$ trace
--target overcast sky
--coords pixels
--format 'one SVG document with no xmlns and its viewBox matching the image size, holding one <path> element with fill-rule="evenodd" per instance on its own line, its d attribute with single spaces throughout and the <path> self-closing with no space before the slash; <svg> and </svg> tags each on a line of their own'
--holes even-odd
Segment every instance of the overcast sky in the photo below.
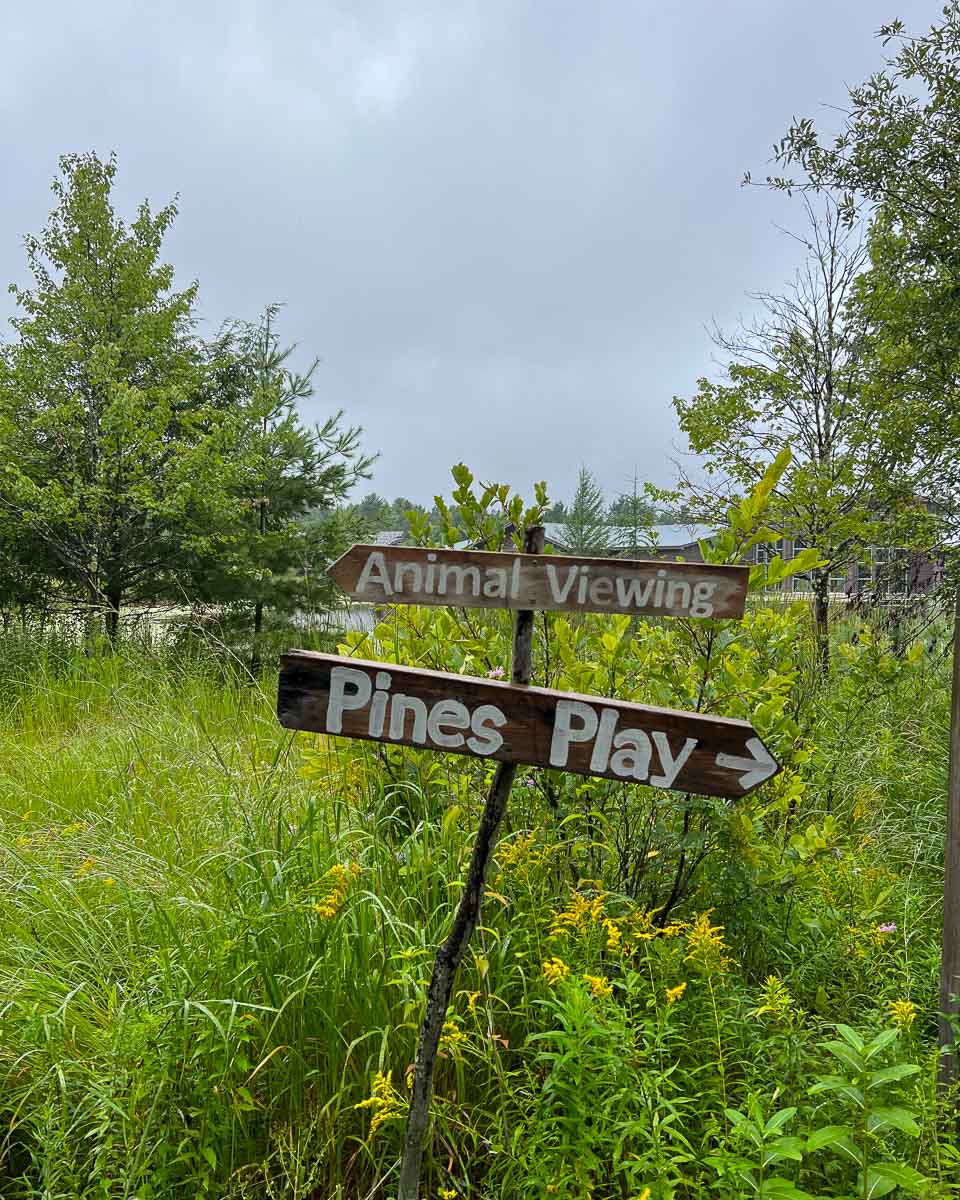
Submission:
<svg viewBox="0 0 960 1200">
<path fill-rule="evenodd" d="M 449 491 L 449 465 L 462 458 L 480 477 L 521 486 L 543 476 L 557 498 L 568 497 L 582 462 L 615 494 L 634 475 L 668 484 L 681 443 L 669 401 L 712 367 L 708 323 L 730 324 L 750 309 L 747 291 L 778 286 L 793 273 L 798 250 L 775 226 L 802 224 L 795 202 L 738 184 L 745 169 L 764 175 L 771 149 L 795 113 L 836 121 L 829 108 L 882 61 L 875 28 L 898 14 L 916 31 L 937 18 L 938 0 L 689 0 L 683 5 L 656 0 L 392 0 L 264 0 L 60 3 L 0 4 L 0 280 L 23 279 L 23 235 L 44 225 L 58 154 L 89 149 L 119 157 L 118 207 L 126 214 L 145 196 L 157 205 L 180 193 L 180 215 L 165 247 L 182 283 L 200 280 L 200 314 L 211 331 L 226 317 L 254 317 L 269 300 L 286 302 L 282 334 L 322 360 L 309 419 L 342 407 L 380 457 L 370 489 L 427 503 L 437 490 Z"/>
</svg>

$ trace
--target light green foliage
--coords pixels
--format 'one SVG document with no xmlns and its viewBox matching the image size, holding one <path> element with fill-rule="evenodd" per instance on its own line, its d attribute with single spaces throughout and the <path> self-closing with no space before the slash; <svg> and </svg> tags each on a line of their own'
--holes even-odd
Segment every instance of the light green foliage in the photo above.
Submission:
<svg viewBox="0 0 960 1200">
<path fill-rule="evenodd" d="M 564 552 L 585 555 L 599 555 L 609 552 L 612 538 L 608 526 L 607 506 L 602 489 L 592 474 L 585 466 L 581 466 L 575 491 L 565 514 L 562 536 Z"/>
<path fill-rule="evenodd" d="M 42 234 L 25 239 L 33 288 L 12 288 L 22 313 L 12 321 L 18 337 L 0 353 L 0 511 L 25 534 L 24 551 L 38 554 L 37 568 L 106 613 L 108 632 L 115 633 L 119 608 L 126 598 L 153 598 L 167 587 L 187 555 L 217 547 L 216 525 L 230 481 L 223 457 L 229 435 L 202 396 L 200 361 L 190 330 L 196 286 L 174 293 L 172 269 L 159 261 L 161 242 L 177 213 L 173 204 L 154 213 L 145 202 L 129 226 L 115 214 L 110 200 L 117 164 L 89 155 L 63 157 L 53 188 L 56 205 Z"/>
<path fill-rule="evenodd" d="M 727 361 L 724 380 L 700 379 L 695 396 L 674 399 L 680 425 L 693 450 L 704 457 L 708 482 L 684 481 L 680 492 L 708 513 L 757 482 L 767 465 L 786 447 L 792 459 L 770 493 L 766 519 L 780 536 L 819 550 L 819 562 L 803 572 L 815 597 L 821 659 L 825 666 L 830 644 L 828 599 L 832 578 L 841 577 L 866 554 L 868 546 L 932 545 L 936 522 L 916 496 L 914 477 L 901 471 L 902 456 L 880 433 L 875 408 L 866 401 L 872 378 L 867 367 L 870 317 L 857 289 L 868 254 L 828 199 L 822 217 L 809 207 L 808 257 L 792 288 L 784 296 L 762 295 L 763 318 L 734 337 L 717 336 Z"/>
<path fill-rule="evenodd" d="M 948 662 L 935 623 L 914 643 L 904 622 L 898 649 L 884 631 L 851 616 L 835 623 L 833 665 L 814 690 L 814 650 L 804 605 L 771 605 L 758 572 L 745 621 L 640 621 L 547 615 L 537 620 L 535 680 L 750 718 L 786 767 L 753 795 L 733 803 L 525 768 L 519 773 L 476 936 L 460 969 L 441 1045 L 424 1195 L 531 1200 L 703 1200 L 703 1196 L 862 1198 L 895 1180 L 902 1195 L 948 1196 L 960 1163 L 937 1121 L 935 1033 Z M 0 1194 L 11 1199 L 102 1200 L 197 1195 L 237 1200 L 390 1194 L 402 1141 L 408 1076 L 433 956 L 452 919 L 492 767 L 483 760 L 286 732 L 275 723 L 273 688 L 235 677 L 219 657 L 130 646 L 100 659 L 62 643 L 10 637 L 0 643 L 0 1100 Z M 503 612 L 397 608 L 371 635 L 350 634 L 346 652 L 484 675 L 509 668 L 510 619 Z M 497 546 L 542 516 L 545 487 L 528 504 L 505 485 L 480 485 L 459 465 L 452 503 L 463 516 L 442 534 Z M 734 510 L 707 555 L 734 562 L 763 531 L 764 504 L 787 457 Z"/>
<path fill-rule="evenodd" d="M 302 374 L 288 366 L 294 346 L 281 347 L 276 329 L 279 306 L 270 306 L 257 324 L 236 323 L 223 331 L 213 349 L 214 397 L 236 430 L 236 443 L 231 449 L 231 504 L 220 531 L 223 550 L 215 557 L 201 557 L 185 589 L 191 597 L 221 604 L 220 623 L 230 630 L 232 615 L 254 635 L 254 663 L 260 662 L 265 613 L 277 624 L 300 608 L 317 611 L 329 605 L 334 590 L 322 569 L 346 548 L 359 525 L 335 510 L 358 478 L 367 477 L 373 459 L 359 452 L 360 428 L 342 426 L 342 413 L 333 414 L 322 425 L 307 427 L 301 421 L 296 405 L 312 396 L 316 361 Z"/>
<path fill-rule="evenodd" d="M 768 184 L 784 191 L 833 189 L 842 199 L 842 213 L 848 221 L 864 210 L 871 218 L 869 269 L 858 284 L 860 307 L 869 320 L 869 336 L 864 345 L 864 366 L 870 381 L 865 401 L 878 438 L 893 461 L 913 479 L 915 491 L 938 500 L 955 492 L 958 431 L 956 404 L 960 318 L 955 282 L 960 255 L 960 225 L 953 200 L 960 170 L 956 153 L 956 126 L 960 104 L 958 53 L 960 49 L 960 3 L 948 0 L 935 24 L 910 36 L 900 19 L 882 25 L 876 34 L 886 51 L 884 65 L 865 81 L 848 88 L 841 131 L 823 139 L 810 118 L 797 119 L 774 150 L 784 174 L 768 177 Z"/>
</svg>

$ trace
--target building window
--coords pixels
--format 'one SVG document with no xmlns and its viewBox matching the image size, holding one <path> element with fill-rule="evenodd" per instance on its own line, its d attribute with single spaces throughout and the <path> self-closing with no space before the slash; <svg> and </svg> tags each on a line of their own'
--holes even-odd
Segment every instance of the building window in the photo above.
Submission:
<svg viewBox="0 0 960 1200">
<path fill-rule="evenodd" d="M 783 557 L 784 543 L 782 538 L 772 543 L 758 543 L 755 548 L 756 561 L 763 569 L 764 577 L 768 577 L 769 565 L 775 557 Z"/>
<path fill-rule="evenodd" d="M 906 549 L 898 547 L 871 547 L 872 582 L 877 591 L 897 595 L 907 594 L 908 586 L 908 559 Z"/>
</svg>

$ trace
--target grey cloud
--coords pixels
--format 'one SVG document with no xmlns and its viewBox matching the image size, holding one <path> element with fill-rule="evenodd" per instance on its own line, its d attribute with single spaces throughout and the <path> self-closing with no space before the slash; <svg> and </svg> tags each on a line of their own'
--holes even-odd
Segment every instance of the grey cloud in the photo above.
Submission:
<svg viewBox="0 0 960 1200">
<path fill-rule="evenodd" d="M 614 491 L 633 473 L 667 483 L 676 432 L 669 401 L 710 367 L 709 320 L 731 323 L 748 306 L 747 290 L 778 285 L 791 273 L 797 250 L 773 228 L 795 216 L 784 199 L 737 186 L 744 168 L 760 170 L 792 115 L 843 101 L 845 81 L 862 79 L 880 60 L 874 5 L 793 4 L 785 0 L 669 5 L 634 2 L 426 2 L 131 4 L 9 6 L 0 17 L 0 159 L 0 275 L 23 277 L 22 233 L 39 228 L 50 205 L 48 187 L 59 152 L 91 148 L 120 155 L 122 206 L 180 193 L 181 214 L 168 246 L 181 280 L 200 279 L 202 314 L 212 328 L 227 316 L 253 316 L 269 300 L 286 301 L 285 333 L 323 361 L 309 417 L 341 405 L 383 455 L 372 486 L 425 500 L 447 484 L 449 464 L 462 457 L 482 474 L 524 485 L 545 476 L 557 495 L 568 494 L 582 460 Z M 911 0 L 895 9 L 915 27 L 935 19 L 939 5 Z"/>
</svg>

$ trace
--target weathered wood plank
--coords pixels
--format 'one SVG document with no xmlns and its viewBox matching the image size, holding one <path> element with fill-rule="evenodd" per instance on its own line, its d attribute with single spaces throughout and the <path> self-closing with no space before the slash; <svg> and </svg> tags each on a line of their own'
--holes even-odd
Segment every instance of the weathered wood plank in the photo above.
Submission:
<svg viewBox="0 0 960 1200">
<path fill-rule="evenodd" d="M 327 572 L 351 598 L 371 604 L 404 604 L 524 610 L 591 611 L 611 614 L 733 618 L 743 616 L 749 567 L 653 561 L 406 547 L 382 547 L 358 543 L 327 568 Z"/>
<path fill-rule="evenodd" d="M 780 769 L 749 722 L 534 687 L 524 687 L 432 671 L 296 650 L 282 657 L 278 697 L 278 718 L 286 727 L 541 766 L 695 793 L 739 797 L 749 792 Z"/>
</svg>

